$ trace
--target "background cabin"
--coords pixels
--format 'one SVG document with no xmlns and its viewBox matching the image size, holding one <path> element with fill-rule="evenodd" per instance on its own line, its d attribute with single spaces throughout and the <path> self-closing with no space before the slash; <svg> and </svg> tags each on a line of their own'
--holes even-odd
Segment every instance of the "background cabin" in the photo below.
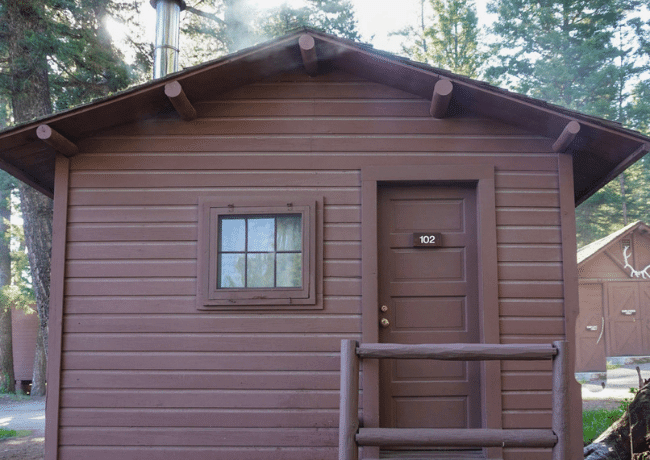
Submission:
<svg viewBox="0 0 650 460">
<path fill-rule="evenodd" d="M 650 321 L 650 241 L 650 228 L 643 222 L 637 221 L 608 236 L 581 248 L 578 252 L 579 289 L 580 309 L 577 326 L 577 372 L 606 371 L 606 357 L 637 356 L 650 356 L 650 337 L 647 332 Z"/>
<path fill-rule="evenodd" d="M 38 316 L 35 312 L 27 313 L 24 310 L 12 309 L 12 345 L 13 351 L 14 371 L 16 383 L 16 389 L 20 389 L 25 392 L 29 391 L 29 385 L 32 380 L 36 346 L 37 335 L 39 324 Z"/>
<path fill-rule="evenodd" d="M 340 339 L 364 342 L 528 344 L 573 341 L 578 308 L 574 206 L 648 150 L 647 138 L 607 123 L 322 33 L 305 30 L 148 84 L 117 96 L 2 133 L 0 140 L 5 167 L 55 198 L 46 441 L 46 459 L 241 459 L 290 460 L 338 458 Z M 362 368 L 360 417 L 364 426 L 424 427 L 551 428 L 551 366 L 549 362 L 423 363 L 365 361 Z M 497 447 L 457 452 L 463 458 L 549 460 L 550 448 Z M 565 433 L 574 459 L 582 453 L 580 388 L 568 379 L 571 419 Z M 369 448 L 363 454 L 377 458 L 379 451 Z M 431 450 L 431 458 L 447 455 Z M 408 453 L 393 449 L 396 458 Z"/>
</svg>

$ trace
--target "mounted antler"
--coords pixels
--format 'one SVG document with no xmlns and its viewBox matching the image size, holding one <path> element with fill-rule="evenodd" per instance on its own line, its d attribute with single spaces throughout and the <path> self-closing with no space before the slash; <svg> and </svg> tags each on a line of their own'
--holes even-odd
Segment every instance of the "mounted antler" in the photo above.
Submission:
<svg viewBox="0 0 650 460">
<path fill-rule="evenodd" d="M 650 265 L 646 266 L 643 270 L 639 271 L 635 270 L 629 263 L 628 260 L 631 255 L 626 253 L 629 247 L 625 246 L 623 250 L 623 254 L 625 259 L 625 268 L 629 268 L 631 272 L 629 277 L 633 277 L 646 279 L 650 279 L 650 273 L 647 272 L 650 268 Z"/>
</svg>

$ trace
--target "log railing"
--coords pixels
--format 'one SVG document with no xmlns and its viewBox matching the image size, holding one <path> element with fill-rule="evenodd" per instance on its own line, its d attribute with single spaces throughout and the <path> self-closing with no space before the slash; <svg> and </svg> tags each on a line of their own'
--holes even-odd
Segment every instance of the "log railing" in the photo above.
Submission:
<svg viewBox="0 0 650 460">
<path fill-rule="evenodd" d="M 569 460 L 568 425 L 568 363 L 567 342 L 556 341 L 551 344 L 427 344 L 410 345 L 402 344 L 360 344 L 353 340 L 343 340 L 341 350 L 341 376 L 339 442 L 339 460 L 358 460 L 358 446 L 462 447 L 551 447 L 554 460 Z M 552 429 L 434 429 L 360 428 L 358 414 L 359 380 L 359 360 L 369 358 L 426 359 L 470 361 L 501 360 L 553 360 Z"/>
</svg>

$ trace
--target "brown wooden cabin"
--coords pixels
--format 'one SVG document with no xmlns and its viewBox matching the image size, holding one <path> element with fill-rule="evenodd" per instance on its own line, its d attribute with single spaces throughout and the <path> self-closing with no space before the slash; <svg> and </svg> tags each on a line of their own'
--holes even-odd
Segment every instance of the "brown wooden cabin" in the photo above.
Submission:
<svg viewBox="0 0 650 460">
<path fill-rule="evenodd" d="M 12 309 L 12 341 L 14 368 L 14 374 L 16 382 L 16 389 L 20 389 L 26 393 L 29 389 L 29 385 L 33 377 L 33 368 L 35 356 L 36 344 L 39 322 L 38 315 L 34 312 L 27 312 L 21 309 Z"/>
<path fill-rule="evenodd" d="M 46 460 L 183 459 L 296 460 L 337 458 L 340 340 L 448 343 L 463 342 L 526 344 L 566 340 L 573 344 L 578 305 L 574 207 L 650 149 L 650 139 L 605 120 L 586 116 L 312 30 L 305 30 L 161 79 L 104 100 L 8 130 L 0 135 L 1 166 L 55 199 L 46 440 Z M 363 363 L 360 421 L 365 426 L 549 428 L 551 421 L 551 364 L 547 362 L 425 363 L 406 360 L 382 369 L 372 359 Z M 457 453 L 463 458 L 550 459 L 550 448 L 495 448 Z M 575 380 L 570 385 L 570 424 L 566 433 L 574 459 L 581 455 L 581 395 Z M 363 451 L 377 458 L 377 448 Z"/>
<path fill-rule="evenodd" d="M 578 250 L 579 297 L 580 307 L 576 331 L 577 345 L 576 372 L 606 371 L 606 357 L 637 356 L 650 356 L 650 336 L 647 331 L 650 326 L 650 227 L 638 220 L 613 233 Z"/>
</svg>

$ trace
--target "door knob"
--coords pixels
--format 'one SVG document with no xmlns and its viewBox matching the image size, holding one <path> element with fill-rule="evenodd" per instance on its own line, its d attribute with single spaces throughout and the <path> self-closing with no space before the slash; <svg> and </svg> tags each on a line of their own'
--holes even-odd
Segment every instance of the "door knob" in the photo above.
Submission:
<svg viewBox="0 0 650 460">
<path fill-rule="evenodd" d="M 388 327 L 390 324 L 389 320 L 385 318 L 382 318 L 380 321 L 381 326 L 384 327 Z"/>
<path fill-rule="evenodd" d="M 598 330 L 598 326 L 588 326 L 590 325 L 586 326 L 586 329 L 590 331 L 596 331 Z"/>
<path fill-rule="evenodd" d="M 621 310 L 621 313 L 624 315 L 630 316 L 635 314 L 636 312 L 636 310 Z"/>
</svg>

